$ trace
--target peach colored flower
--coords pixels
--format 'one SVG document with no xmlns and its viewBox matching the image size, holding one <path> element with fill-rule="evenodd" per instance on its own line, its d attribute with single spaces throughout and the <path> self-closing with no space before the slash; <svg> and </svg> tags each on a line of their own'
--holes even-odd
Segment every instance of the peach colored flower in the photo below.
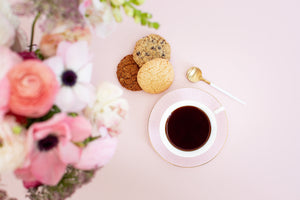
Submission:
<svg viewBox="0 0 300 200">
<path fill-rule="evenodd" d="M 9 107 L 12 112 L 19 115 L 31 117 L 40 117 L 46 114 L 50 110 L 52 106 L 59 88 L 59 86 L 53 71 L 39 60 L 27 60 L 14 66 L 8 73 L 8 77 L 10 84 L 11 96 L 9 102 Z"/>
<path fill-rule="evenodd" d="M 40 44 L 40 49 L 42 53 L 45 57 L 50 57 L 56 55 L 56 51 L 59 43 L 63 41 L 67 41 L 73 43 L 79 41 L 85 40 L 89 42 L 90 44 L 91 38 L 91 33 L 89 29 L 80 27 L 76 27 L 72 29 L 67 29 L 63 28 L 63 30 L 57 30 L 57 32 L 54 32 L 50 34 L 45 34 L 42 38 Z"/>
</svg>

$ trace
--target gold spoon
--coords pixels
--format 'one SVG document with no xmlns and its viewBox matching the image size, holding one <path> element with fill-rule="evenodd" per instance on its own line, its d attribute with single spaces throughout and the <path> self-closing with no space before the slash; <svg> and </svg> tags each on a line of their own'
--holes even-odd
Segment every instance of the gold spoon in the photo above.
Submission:
<svg viewBox="0 0 300 200">
<path fill-rule="evenodd" d="M 195 83 L 200 81 L 204 81 L 206 83 L 210 85 L 216 89 L 220 91 L 228 96 L 232 98 L 238 102 L 244 105 L 247 103 L 234 96 L 228 92 L 222 89 L 209 81 L 204 78 L 203 78 L 201 70 L 197 67 L 192 67 L 190 68 L 189 68 L 186 74 L 187 79 L 192 82 Z"/>
</svg>

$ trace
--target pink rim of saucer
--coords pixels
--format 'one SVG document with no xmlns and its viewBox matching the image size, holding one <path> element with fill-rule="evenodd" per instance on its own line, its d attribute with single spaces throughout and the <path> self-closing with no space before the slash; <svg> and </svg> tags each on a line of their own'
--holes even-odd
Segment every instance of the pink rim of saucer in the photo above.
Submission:
<svg viewBox="0 0 300 200">
<path fill-rule="evenodd" d="M 164 159 L 168 162 L 174 165 L 181 167 L 194 167 L 202 165 L 208 162 L 217 156 L 219 152 L 220 152 L 226 141 L 228 133 L 228 125 L 227 116 L 224 108 L 218 100 L 213 96 L 208 93 L 196 88 L 182 88 L 170 92 L 163 96 L 155 105 L 150 115 L 149 119 L 148 128 L 150 140 L 153 147 L 156 152 Z M 174 154 L 168 150 L 161 140 L 160 133 L 159 129 L 162 116 L 166 109 L 175 103 L 187 100 L 196 101 L 204 104 L 211 110 L 215 112 L 215 116 L 217 124 L 217 131 L 216 138 L 214 142 L 207 151 L 200 155 L 192 157 L 182 157 Z"/>
</svg>

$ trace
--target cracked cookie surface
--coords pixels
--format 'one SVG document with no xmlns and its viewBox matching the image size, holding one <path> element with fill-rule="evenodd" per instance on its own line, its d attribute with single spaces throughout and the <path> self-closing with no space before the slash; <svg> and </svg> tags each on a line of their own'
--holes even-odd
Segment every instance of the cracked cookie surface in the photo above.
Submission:
<svg viewBox="0 0 300 200">
<path fill-rule="evenodd" d="M 169 61 L 165 59 L 160 58 L 156 58 L 144 64 L 140 69 L 137 76 L 137 80 L 140 86 L 144 91 L 149 93 L 156 94 L 160 93 L 166 90 L 170 87 L 173 82 L 174 78 L 174 72 L 173 67 Z"/>
<path fill-rule="evenodd" d="M 139 69 L 139 67 L 133 59 L 133 56 L 131 55 L 127 55 L 122 59 L 118 65 L 117 70 L 117 77 L 121 85 L 125 88 L 133 91 L 137 91 L 142 90 L 137 81 L 137 76 Z"/>
</svg>

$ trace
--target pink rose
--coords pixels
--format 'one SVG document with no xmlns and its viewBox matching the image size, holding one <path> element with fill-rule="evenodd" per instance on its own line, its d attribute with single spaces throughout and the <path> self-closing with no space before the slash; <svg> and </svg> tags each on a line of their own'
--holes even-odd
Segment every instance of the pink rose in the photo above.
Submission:
<svg viewBox="0 0 300 200">
<path fill-rule="evenodd" d="M 36 60 L 28 60 L 18 64 L 14 67 L 8 72 L 8 78 L 10 82 L 11 98 L 10 96 L 9 107 L 12 112 L 16 114 L 31 117 L 40 117 L 46 114 L 50 110 L 52 106 L 59 88 L 59 85 L 55 76 L 54 72 L 48 67 L 40 61 Z"/>
<path fill-rule="evenodd" d="M 78 147 L 73 143 L 82 141 L 91 135 L 91 125 L 88 120 L 81 116 L 73 117 L 68 116 L 64 113 L 60 113 L 55 115 L 47 121 L 35 123 L 30 127 L 27 133 L 27 146 L 30 147 L 30 152 L 23 167 L 16 170 L 15 173 L 17 177 L 22 179 L 25 187 L 33 187 L 40 183 L 48 185 L 56 185 L 60 180 L 65 172 L 68 163 L 72 165 L 78 163 L 81 155 L 81 148 Z"/>
</svg>

